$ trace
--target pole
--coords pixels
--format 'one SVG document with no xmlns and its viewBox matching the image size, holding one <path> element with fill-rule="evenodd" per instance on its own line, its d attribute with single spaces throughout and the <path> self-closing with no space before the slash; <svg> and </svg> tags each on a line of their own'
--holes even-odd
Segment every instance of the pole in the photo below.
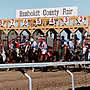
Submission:
<svg viewBox="0 0 90 90">
<path fill-rule="evenodd" d="M 1 51 L 1 29 L 0 31 L 0 53 Z"/>
<path fill-rule="evenodd" d="M 23 74 L 29 79 L 29 90 L 32 90 L 32 80 L 30 76 L 26 73 Z"/>
<path fill-rule="evenodd" d="M 29 80 L 29 90 L 32 90 L 32 80 L 30 76 L 25 72 L 23 70 L 19 69 L 20 72 L 26 76 Z"/>
<path fill-rule="evenodd" d="M 72 79 L 72 90 L 75 90 L 75 86 L 74 79 L 74 75 L 71 71 L 70 73 L 70 69 L 69 71 L 68 69 L 63 67 L 62 65 L 61 68 L 71 75 Z"/>
<path fill-rule="evenodd" d="M 73 73 L 68 70 L 65 71 L 67 72 L 71 75 L 72 79 L 72 90 L 75 90 L 74 78 L 74 77 Z"/>
</svg>

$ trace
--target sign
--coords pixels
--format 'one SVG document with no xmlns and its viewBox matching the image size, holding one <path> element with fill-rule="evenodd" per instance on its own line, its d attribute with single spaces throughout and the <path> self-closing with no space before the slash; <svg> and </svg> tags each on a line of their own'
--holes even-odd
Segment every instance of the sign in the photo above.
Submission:
<svg viewBox="0 0 90 90">
<path fill-rule="evenodd" d="M 78 16 L 78 8 L 76 7 L 62 7 L 60 8 L 48 8 L 34 9 L 24 9 L 16 10 L 16 18 L 28 18 L 41 17 L 52 17 L 65 16 Z"/>
<path fill-rule="evenodd" d="M 23 19 L 23 26 L 28 26 L 28 19 Z"/>
<path fill-rule="evenodd" d="M 87 21 L 86 17 L 83 16 L 79 16 L 78 21 L 80 23 L 82 23 L 85 24 L 83 25 L 88 24 L 88 19 Z"/>
<path fill-rule="evenodd" d="M 3 26 L 3 20 L 0 20 L 0 26 Z"/>
<path fill-rule="evenodd" d="M 64 23 L 68 23 L 69 21 L 69 17 L 64 17 Z"/>
<path fill-rule="evenodd" d="M 41 24 L 41 19 L 39 18 L 36 19 L 36 24 Z"/>
<path fill-rule="evenodd" d="M 11 19 L 10 24 L 11 26 L 15 26 L 15 20 L 13 19 Z"/>
<path fill-rule="evenodd" d="M 47 37 L 47 44 L 48 46 L 53 48 L 53 38 L 49 37 Z"/>
<path fill-rule="evenodd" d="M 55 22 L 54 18 L 50 18 L 49 20 L 49 24 L 55 24 Z"/>
<path fill-rule="evenodd" d="M 84 22 L 84 17 L 83 16 L 79 16 L 78 22 L 79 20 L 80 24 L 82 22 Z"/>
</svg>

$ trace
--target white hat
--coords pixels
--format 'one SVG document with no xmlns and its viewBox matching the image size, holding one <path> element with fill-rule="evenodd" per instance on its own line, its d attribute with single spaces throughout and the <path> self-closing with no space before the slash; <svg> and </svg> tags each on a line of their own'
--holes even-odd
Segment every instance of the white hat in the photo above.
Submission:
<svg viewBox="0 0 90 90">
<path fill-rule="evenodd" d="M 44 35 L 39 35 L 42 37 Z"/>
<path fill-rule="evenodd" d="M 32 38 L 29 40 L 34 41 L 34 39 Z"/>
<path fill-rule="evenodd" d="M 65 45 L 68 46 L 67 42 L 64 42 Z"/>
<path fill-rule="evenodd" d="M 45 54 L 47 51 L 48 50 L 42 49 L 42 54 Z"/>
<path fill-rule="evenodd" d="M 26 42 L 28 41 L 27 39 Z"/>
</svg>

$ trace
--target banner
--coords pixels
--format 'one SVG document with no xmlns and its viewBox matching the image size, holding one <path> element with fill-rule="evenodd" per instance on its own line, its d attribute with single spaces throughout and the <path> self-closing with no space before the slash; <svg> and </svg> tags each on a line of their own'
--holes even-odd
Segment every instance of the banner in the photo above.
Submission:
<svg viewBox="0 0 90 90">
<path fill-rule="evenodd" d="M 76 7 L 62 7 L 60 8 L 48 8 L 34 9 L 24 9 L 16 10 L 16 18 L 28 18 L 41 17 L 52 17 L 65 16 L 78 16 L 78 8 Z"/>
</svg>

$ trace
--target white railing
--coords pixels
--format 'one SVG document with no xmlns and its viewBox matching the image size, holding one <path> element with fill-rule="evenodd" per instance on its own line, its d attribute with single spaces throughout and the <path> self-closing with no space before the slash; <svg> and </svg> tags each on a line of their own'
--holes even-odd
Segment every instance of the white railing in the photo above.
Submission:
<svg viewBox="0 0 90 90">
<path fill-rule="evenodd" d="M 0 64 L 0 69 L 3 68 L 20 68 L 25 67 L 23 68 L 28 67 L 41 67 L 54 66 L 59 66 L 72 65 L 77 65 L 81 64 L 79 65 L 85 64 L 83 65 L 90 64 L 90 61 L 74 61 L 72 62 L 52 62 L 38 63 L 21 63 L 7 64 Z"/>
</svg>

